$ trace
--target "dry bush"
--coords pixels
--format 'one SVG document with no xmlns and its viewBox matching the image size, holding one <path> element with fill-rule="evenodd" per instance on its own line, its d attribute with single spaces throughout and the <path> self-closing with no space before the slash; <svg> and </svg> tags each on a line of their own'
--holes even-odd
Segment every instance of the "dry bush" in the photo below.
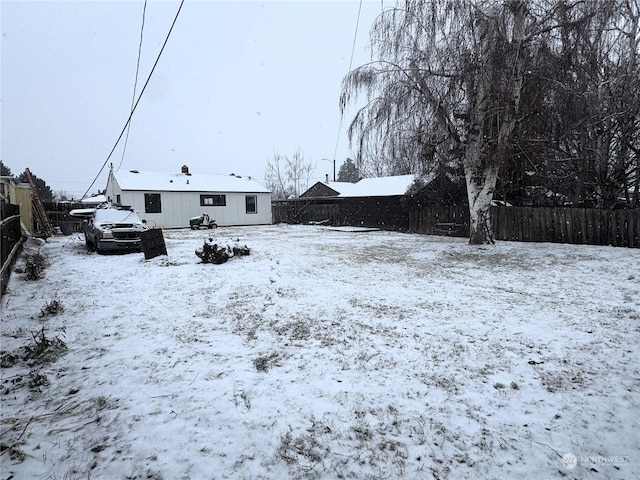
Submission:
<svg viewBox="0 0 640 480">
<path fill-rule="evenodd" d="M 57 300 L 53 300 L 50 302 L 46 302 L 44 306 L 41 309 L 40 317 L 56 315 L 64 311 L 64 307 L 61 301 Z"/>
<path fill-rule="evenodd" d="M 63 327 L 61 334 L 54 337 L 47 337 L 44 323 L 38 332 L 32 332 L 33 344 L 24 347 L 24 352 L 23 359 L 28 362 L 35 363 L 40 363 L 51 362 L 67 352 L 67 346 L 61 337 L 65 332 Z"/>
<path fill-rule="evenodd" d="M 39 252 L 31 254 L 27 255 L 26 263 L 25 272 L 27 280 L 38 280 L 44 276 L 44 269 L 46 262 L 46 257 Z"/>
</svg>

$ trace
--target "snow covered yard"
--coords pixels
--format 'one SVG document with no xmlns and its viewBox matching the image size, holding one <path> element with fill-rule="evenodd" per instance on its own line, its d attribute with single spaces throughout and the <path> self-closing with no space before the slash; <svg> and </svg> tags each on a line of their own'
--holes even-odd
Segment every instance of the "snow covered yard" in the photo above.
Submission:
<svg viewBox="0 0 640 480">
<path fill-rule="evenodd" d="M 1 436 L 1 479 L 161 479 L 406 478 L 411 479 L 640 478 L 640 250 L 605 247 L 501 242 L 496 247 L 470 247 L 465 240 L 384 232 L 346 232 L 325 227 L 276 225 L 199 231 L 164 231 L 169 255 L 146 261 L 142 254 L 102 255 L 87 252 L 81 236 L 51 238 L 40 250 L 48 259 L 43 279 L 30 281 L 14 271 L 2 303 Z M 252 253 L 220 265 L 201 264 L 194 252 L 211 234 L 222 241 L 239 239 Z M 15 267 L 24 269 L 24 256 Z"/>
</svg>

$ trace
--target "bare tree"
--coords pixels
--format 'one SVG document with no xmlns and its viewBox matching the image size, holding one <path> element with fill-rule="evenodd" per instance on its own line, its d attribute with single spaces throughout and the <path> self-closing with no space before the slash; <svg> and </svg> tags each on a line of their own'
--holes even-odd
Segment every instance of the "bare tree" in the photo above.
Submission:
<svg viewBox="0 0 640 480">
<path fill-rule="evenodd" d="M 524 54 L 525 28 L 528 12 L 524 1 L 495 2 L 407 0 L 402 6 L 384 12 L 373 25 L 372 46 L 381 59 L 350 72 L 344 80 L 341 104 L 343 109 L 359 90 L 367 90 L 370 102 L 357 113 L 349 129 L 350 138 L 357 137 L 361 148 L 366 143 L 374 143 L 391 157 L 403 159 L 407 169 L 418 173 L 452 161 L 462 162 L 466 180 L 471 218 L 470 243 L 494 243 L 489 214 L 492 197 L 501 163 L 508 152 L 516 121 L 524 72 Z M 410 148 L 418 142 L 421 148 Z"/>
<path fill-rule="evenodd" d="M 289 197 L 290 193 L 288 190 L 288 182 L 286 177 L 285 166 L 286 161 L 280 153 L 274 153 L 273 159 L 267 163 L 265 174 L 265 181 L 267 188 L 269 188 L 272 194 L 272 198 L 277 199 L 285 199 Z"/>
<path fill-rule="evenodd" d="M 585 49 L 576 51 L 576 65 L 599 69 L 603 59 L 613 56 L 600 41 L 606 31 L 623 23 L 613 14 L 623 1 L 575 2 L 564 0 L 444 0 L 437 2 L 425 0 L 408 0 L 378 16 L 372 28 L 372 46 L 377 60 L 352 70 L 344 79 L 341 100 L 342 111 L 360 92 L 366 92 L 368 103 L 356 113 L 350 125 L 349 135 L 360 151 L 375 150 L 381 158 L 393 159 L 389 169 L 424 173 L 444 165 L 461 165 L 465 176 L 471 221 L 470 244 L 494 243 L 490 219 L 490 207 L 501 168 L 514 165 L 512 160 L 525 152 L 524 142 L 537 140 L 522 138 L 522 133 L 538 134 L 535 128 L 523 128 L 522 123 L 535 121 L 530 111 L 523 110 L 523 94 L 540 89 L 532 80 L 555 75 L 540 60 L 542 50 L 557 51 L 568 38 L 573 46 L 582 34 L 585 38 L 581 45 L 598 45 L 590 50 L 604 53 L 589 59 Z M 604 111 L 594 111 L 590 119 L 558 102 L 559 97 L 539 99 L 554 114 L 561 108 L 579 116 L 586 126 L 603 117 Z M 595 147 L 600 148 L 599 159 L 610 165 L 608 151 L 602 143 L 607 138 L 601 133 Z M 609 131 L 609 125 L 599 121 L 595 131 Z M 577 72 L 565 71 L 566 78 L 575 78 Z M 576 146 L 564 158 L 575 158 Z M 579 147 L 594 150 L 581 140 Z M 607 72 L 599 77 L 601 83 L 607 79 Z M 633 15 L 629 15 L 628 25 L 633 24 Z M 627 140 L 631 152 L 635 143 Z"/>
<path fill-rule="evenodd" d="M 272 161 L 268 162 L 265 173 L 266 186 L 271 189 L 273 198 L 278 199 L 297 198 L 302 193 L 309 188 L 309 183 L 315 170 L 315 165 L 305 159 L 301 149 L 297 147 L 292 156 L 284 156 L 275 152 Z"/>
<path fill-rule="evenodd" d="M 626 196 L 627 205 L 633 204 L 630 194 L 637 170 L 640 139 L 640 98 L 636 86 L 640 80 L 640 72 L 638 67 L 639 17 L 639 2 L 603 0 L 599 2 L 576 2 L 570 9 L 560 1 L 556 10 L 557 28 L 541 34 L 533 46 L 535 57 L 529 84 L 535 88 L 529 87 L 524 95 L 527 115 L 522 123 L 521 140 L 536 140 L 538 145 L 529 144 L 530 178 L 536 185 L 543 185 L 546 195 L 560 202 L 574 205 L 610 208 Z"/>
</svg>

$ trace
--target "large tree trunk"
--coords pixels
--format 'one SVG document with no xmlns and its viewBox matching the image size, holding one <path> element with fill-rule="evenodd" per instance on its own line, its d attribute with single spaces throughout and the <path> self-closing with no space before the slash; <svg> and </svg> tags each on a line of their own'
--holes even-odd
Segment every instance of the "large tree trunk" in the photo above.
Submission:
<svg viewBox="0 0 640 480">
<path fill-rule="evenodd" d="M 467 147 L 463 163 L 464 167 L 470 215 L 470 244 L 495 244 L 495 238 L 492 227 L 490 210 L 500 168 L 509 153 L 509 147 L 516 125 L 516 117 L 519 105 L 524 77 L 524 53 L 523 49 L 525 20 L 527 12 L 526 2 L 514 0 L 507 5 L 514 16 L 514 21 L 511 41 L 507 43 L 508 56 L 505 63 L 509 67 L 505 73 L 495 62 L 496 56 L 492 49 L 499 40 L 495 36 L 499 26 L 491 21 L 485 21 L 478 23 L 481 27 L 479 64 L 476 80 L 475 103 L 471 117 L 473 121 L 468 138 Z M 502 80 L 509 86 L 503 91 L 510 100 L 501 103 L 491 99 L 501 95 L 494 89 Z"/>
<path fill-rule="evenodd" d="M 487 244 L 495 244 L 495 238 L 491 222 L 490 209 L 498 175 L 498 168 L 490 168 L 476 169 L 470 168 L 465 173 L 470 215 L 470 230 L 469 243 L 474 245 Z"/>
</svg>

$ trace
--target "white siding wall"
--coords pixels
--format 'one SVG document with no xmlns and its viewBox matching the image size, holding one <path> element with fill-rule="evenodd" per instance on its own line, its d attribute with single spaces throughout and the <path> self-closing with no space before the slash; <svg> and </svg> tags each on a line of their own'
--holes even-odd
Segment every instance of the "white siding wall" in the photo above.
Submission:
<svg viewBox="0 0 640 480">
<path fill-rule="evenodd" d="M 189 218 L 206 213 L 220 226 L 230 226 L 271 224 L 272 219 L 271 206 L 271 197 L 269 193 L 237 193 L 203 192 L 130 192 L 121 192 L 121 204 L 130 205 L 137 212 L 141 219 L 147 220 L 150 225 L 160 228 L 189 228 Z M 160 193 L 162 213 L 145 213 L 145 193 Z M 200 206 L 200 194 L 224 194 L 226 198 L 226 206 Z M 247 215 L 245 199 L 246 195 L 256 195 L 258 202 L 257 213 Z"/>
</svg>

